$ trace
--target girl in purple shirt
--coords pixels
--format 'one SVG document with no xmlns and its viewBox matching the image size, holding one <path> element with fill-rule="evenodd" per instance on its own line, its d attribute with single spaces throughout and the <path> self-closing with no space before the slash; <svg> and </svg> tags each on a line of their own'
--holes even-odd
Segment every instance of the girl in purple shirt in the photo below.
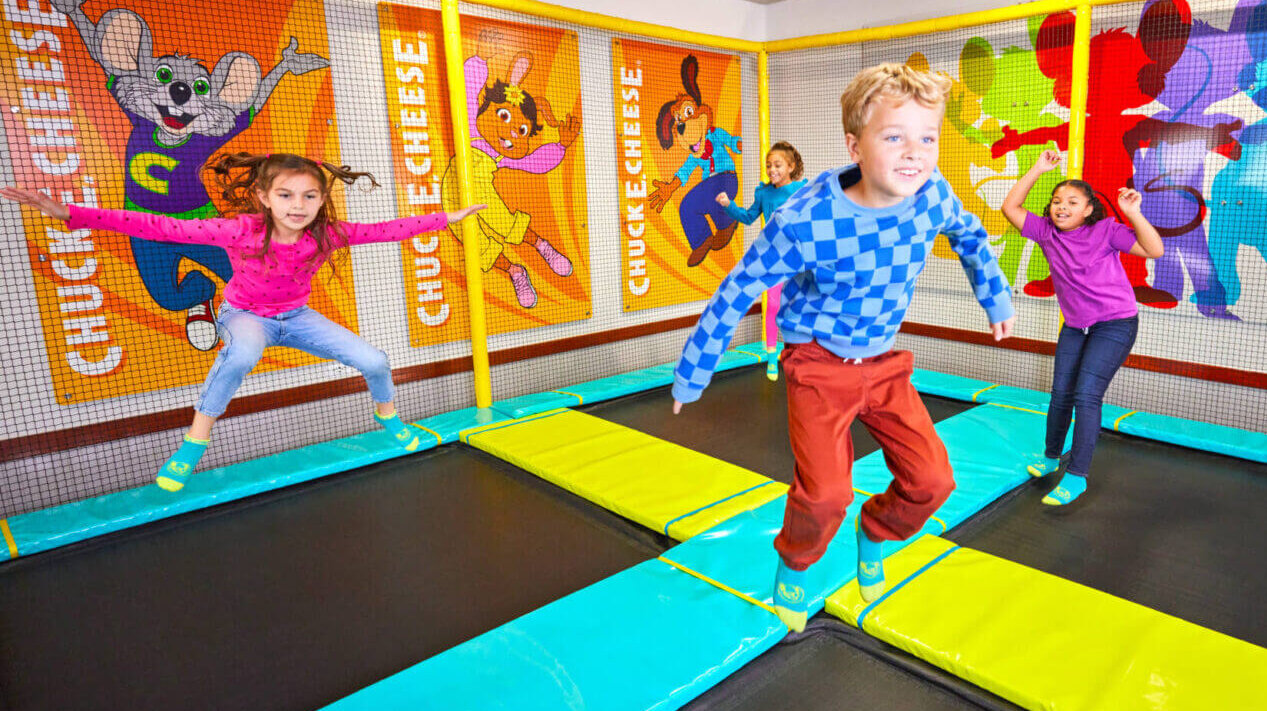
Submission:
<svg viewBox="0 0 1267 711">
<path fill-rule="evenodd" d="M 348 257 L 347 248 L 355 244 L 404 240 L 420 233 L 439 230 L 483 208 L 480 204 L 455 212 L 404 218 L 376 225 L 339 222 L 330 201 L 327 175 L 348 184 L 370 175 L 290 154 L 255 155 L 241 153 L 221 155 L 207 165 L 235 217 L 197 220 L 185 220 L 144 212 L 96 209 L 64 205 L 41 192 L 10 187 L 0 188 L 0 195 L 38 209 L 76 229 L 87 228 L 120 232 L 141 239 L 175 243 L 214 245 L 225 249 L 234 268 L 216 322 L 224 345 L 213 364 L 195 406 L 195 416 L 181 446 L 161 468 L 155 482 L 168 492 L 181 489 L 207 448 L 212 427 L 247 374 L 255 366 L 267 346 L 288 346 L 325 358 L 336 359 L 363 372 L 376 405 L 374 417 L 405 450 L 414 451 L 420 442 L 396 414 L 390 365 L 384 353 L 306 305 L 314 276 L 328 259 L 336 269 Z"/>
<path fill-rule="evenodd" d="M 1048 410 L 1045 457 L 1027 467 L 1030 474 L 1040 477 L 1064 468 L 1064 473 L 1054 489 L 1041 500 L 1048 505 L 1067 505 L 1086 490 L 1086 480 L 1100 427 L 1103 397 L 1110 382 L 1132 349 L 1138 330 L 1138 314 L 1133 290 L 1118 256 L 1123 252 L 1151 259 L 1162 257 L 1163 245 L 1157 230 L 1141 215 L 1141 194 L 1122 187 L 1117 203 L 1130 228 L 1105 215 L 1105 210 L 1088 183 L 1076 179 L 1058 183 L 1041 218 L 1023 207 L 1024 200 L 1040 176 L 1058 166 L 1060 153 L 1048 149 L 1010 191 L 1002 207 L 1003 214 L 1024 236 L 1037 242 L 1049 262 L 1056 297 L 1066 319 L 1057 341 L 1050 406 Z M 1061 455 L 1075 408 L 1077 413 L 1070 451 Z"/>
</svg>

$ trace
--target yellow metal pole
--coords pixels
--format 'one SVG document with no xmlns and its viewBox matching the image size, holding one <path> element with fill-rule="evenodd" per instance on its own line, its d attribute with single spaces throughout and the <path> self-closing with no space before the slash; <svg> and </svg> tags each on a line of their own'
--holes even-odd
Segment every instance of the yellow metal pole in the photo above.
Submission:
<svg viewBox="0 0 1267 711">
<path fill-rule="evenodd" d="M 697 32 L 693 32 L 656 24 L 630 20 L 559 6 L 536 0 L 467 0 L 472 3 L 621 33 L 646 36 L 736 51 L 758 52 L 763 43 Z"/>
<path fill-rule="evenodd" d="M 1072 78 L 1070 102 L 1070 119 L 1068 125 L 1068 149 L 1066 165 L 1066 177 L 1070 179 L 1079 179 L 1083 177 L 1088 92 L 1089 82 L 1091 5 L 1084 3 L 1076 7 L 1071 70 Z M 1058 309 L 1058 333 L 1063 327 L 1065 321 L 1062 310 Z"/>
<path fill-rule="evenodd" d="M 473 200 L 473 192 L 470 180 L 472 169 L 469 150 L 471 140 L 468 121 L 458 0 L 442 0 L 442 21 L 446 67 L 456 158 L 456 165 L 461 206 L 469 206 Z M 487 328 L 478 240 L 473 229 L 469 235 L 461 224 L 454 226 L 463 236 L 464 257 L 471 336 L 475 399 L 477 408 L 491 407 L 491 383 L 487 339 Z"/>
<path fill-rule="evenodd" d="M 1083 3 L 1076 8 L 1072 62 L 1072 76 L 1068 146 L 1067 178 L 1082 178 L 1083 171 L 1089 75 L 1091 6 Z"/>
<path fill-rule="evenodd" d="M 758 52 L 758 124 L 759 137 L 758 158 L 760 166 L 760 179 L 762 183 L 769 179 L 764 158 L 764 154 L 771 142 L 770 133 L 769 98 L 768 65 L 768 53 L 763 49 Z M 772 354 L 775 350 L 775 343 L 769 336 L 768 330 L 769 308 L 767 292 L 763 292 L 761 299 L 761 332 L 766 352 Z"/>
</svg>

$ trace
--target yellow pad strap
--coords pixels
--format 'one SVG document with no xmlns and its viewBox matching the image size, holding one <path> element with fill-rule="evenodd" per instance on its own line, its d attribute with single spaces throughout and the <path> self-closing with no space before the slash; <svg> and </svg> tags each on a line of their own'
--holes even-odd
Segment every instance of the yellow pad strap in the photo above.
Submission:
<svg viewBox="0 0 1267 711">
<path fill-rule="evenodd" d="M 995 402 L 985 403 L 986 406 L 993 406 L 1016 410 L 1039 415 L 1045 417 L 1046 413 L 1033 409 L 999 403 Z"/>
<path fill-rule="evenodd" d="M 718 588 L 734 595 L 773 614 L 778 615 L 774 607 L 738 590 L 663 556 L 659 556 L 657 559 Z"/>
<path fill-rule="evenodd" d="M 971 402 L 976 402 L 979 395 L 991 389 L 999 387 L 999 384 L 994 384 L 973 393 L 971 397 Z"/>
<path fill-rule="evenodd" d="M 462 440 L 629 519 L 682 541 L 742 512 L 752 510 L 786 493 L 787 486 L 745 469 L 597 417 L 567 409 L 558 409 L 515 420 L 496 423 L 462 432 Z"/>
<path fill-rule="evenodd" d="M 1139 412 L 1134 410 L 1126 413 L 1117 418 L 1114 422 L 1113 427 L 1113 431 L 1119 431 L 1119 426 L 1122 421 L 1128 417 L 1138 413 Z"/>
<path fill-rule="evenodd" d="M 424 431 L 430 434 L 436 438 L 437 445 L 443 444 L 443 438 L 440 434 L 433 430 L 424 426 L 420 425 L 416 423 L 411 423 L 412 426 Z"/>
<path fill-rule="evenodd" d="M 0 519 L 0 533 L 3 537 L 7 546 L 11 560 L 18 557 L 18 550 L 14 539 L 6 518 L 6 519 Z"/>
<path fill-rule="evenodd" d="M 577 405 L 584 405 L 584 400 L 582 396 L 578 394 L 566 391 L 558 390 L 554 390 L 550 392 L 553 392 L 566 395 L 577 398 Z"/>
<path fill-rule="evenodd" d="M 1171 711 L 1267 707 L 1267 689 L 1255 682 L 1267 667 L 1266 649 L 1055 576 L 973 550 L 959 548 L 944 556 L 952 544 L 932 536 L 925 536 L 885 560 L 886 572 L 904 583 L 868 610 L 859 597 L 854 583 L 828 598 L 827 611 L 855 623 L 861 615 L 866 632 L 1021 706 L 1032 709 L 1164 709 Z"/>
</svg>

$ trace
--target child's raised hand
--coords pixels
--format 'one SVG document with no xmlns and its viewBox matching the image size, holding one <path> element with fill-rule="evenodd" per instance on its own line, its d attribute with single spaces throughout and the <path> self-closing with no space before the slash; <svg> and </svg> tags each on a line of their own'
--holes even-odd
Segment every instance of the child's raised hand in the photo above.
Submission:
<svg viewBox="0 0 1267 711">
<path fill-rule="evenodd" d="M 1058 151 L 1048 149 L 1042 152 L 1035 164 L 1033 167 L 1043 173 L 1049 172 L 1054 169 L 1060 164 L 1061 157 Z"/>
<path fill-rule="evenodd" d="M 1123 187 L 1119 189 L 1118 200 L 1118 204 L 1124 215 L 1136 215 L 1140 214 L 1142 199 L 1142 195 L 1136 190 Z"/>
<path fill-rule="evenodd" d="M 29 205 L 56 219 L 64 221 L 69 218 L 69 212 L 66 205 L 41 192 L 14 187 L 13 186 L 0 188 L 0 196 L 13 200 L 22 204 Z"/>
<path fill-rule="evenodd" d="M 718 193 L 715 199 L 717 203 L 723 207 L 728 207 L 731 203 L 729 196 L 723 192 L 724 193 Z"/>
<path fill-rule="evenodd" d="M 469 216 L 478 212 L 488 206 L 484 204 L 472 205 L 455 212 L 447 213 L 448 224 L 455 224 Z"/>
</svg>

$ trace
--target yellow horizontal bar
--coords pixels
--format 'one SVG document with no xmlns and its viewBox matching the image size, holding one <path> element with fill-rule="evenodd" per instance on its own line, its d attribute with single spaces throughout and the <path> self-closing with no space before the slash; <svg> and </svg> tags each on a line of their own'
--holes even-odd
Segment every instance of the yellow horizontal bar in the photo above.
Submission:
<svg viewBox="0 0 1267 711">
<path fill-rule="evenodd" d="M 767 52 L 781 52 L 868 41 L 892 39 L 947 31 L 988 24 L 1027 18 L 1038 15 L 1076 9 L 1077 6 L 1085 4 L 1096 6 L 1118 4 L 1134 0 L 1039 0 L 1035 2 L 886 26 L 806 36 L 766 42 L 764 47 Z"/>
<path fill-rule="evenodd" d="M 731 38 L 705 33 L 687 31 L 668 26 L 619 18 L 602 14 L 563 7 L 535 0 L 463 0 L 475 4 L 502 9 L 625 34 L 638 35 L 735 51 L 758 52 L 763 47 L 761 42 Z"/>
</svg>

